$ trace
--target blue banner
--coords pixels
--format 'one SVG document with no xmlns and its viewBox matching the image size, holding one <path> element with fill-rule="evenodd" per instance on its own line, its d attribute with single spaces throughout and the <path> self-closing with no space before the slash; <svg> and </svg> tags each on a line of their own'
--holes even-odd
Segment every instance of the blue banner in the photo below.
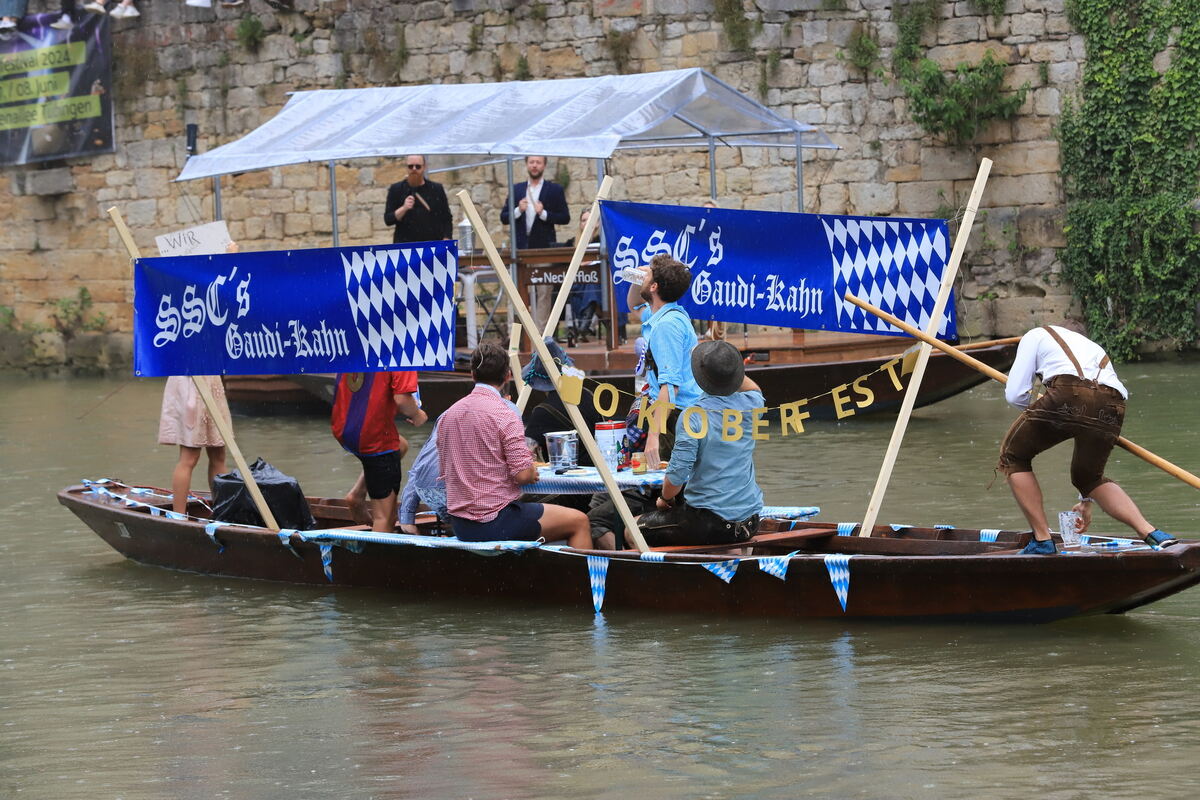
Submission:
<svg viewBox="0 0 1200 800">
<path fill-rule="evenodd" d="M 692 286 L 679 302 L 697 319 L 856 333 L 906 335 L 843 299 L 847 291 L 923 330 L 928 326 L 950 247 L 945 220 L 867 217 L 716 209 L 603 201 L 602 220 L 620 310 L 627 310 L 621 269 L 645 265 L 658 253 L 667 253 L 691 268 Z M 937 336 L 944 339 L 957 339 L 953 294 Z"/>
<path fill-rule="evenodd" d="M 134 370 L 140 376 L 244 374 L 296 374 L 312 372 L 357 372 L 414 369 L 453 370 L 454 286 L 457 275 L 457 244 L 451 240 L 427 243 L 137 259 L 134 278 Z"/>
</svg>

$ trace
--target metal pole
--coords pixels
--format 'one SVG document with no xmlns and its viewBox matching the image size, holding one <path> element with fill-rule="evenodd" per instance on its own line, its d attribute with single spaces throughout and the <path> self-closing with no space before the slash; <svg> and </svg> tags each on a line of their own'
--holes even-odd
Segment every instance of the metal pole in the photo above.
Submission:
<svg viewBox="0 0 1200 800">
<path fill-rule="evenodd" d="M 708 141 L 709 155 L 709 172 L 710 194 L 710 198 L 715 204 L 717 196 L 716 167 L 715 161 L 716 149 L 715 139 L 710 136 Z"/>
<path fill-rule="evenodd" d="M 329 160 L 328 165 L 330 188 L 331 213 L 332 223 L 332 241 L 334 247 L 340 247 L 340 242 L 339 229 L 335 164 L 333 160 Z"/>
<path fill-rule="evenodd" d="M 803 172 L 801 134 L 796 132 L 796 169 L 797 191 L 797 198 L 798 212 L 804 213 L 804 191 Z"/>
<path fill-rule="evenodd" d="M 221 195 L 221 189 L 220 176 L 213 176 L 213 206 L 214 220 L 221 220 L 223 217 Z"/>
<path fill-rule="evenodd" d="M 509 207 L 510 260 L 509 271 L 513 284 L 516 285 L 517 273 L 517 239 L 516 235 L 517 227 L 515 204 L 513 158 L 509 155 L 506 159 L 506 168 L 508 185 L 507 200 Z M 516 322 L 516 313 L 510 301 L 507 311 L 509 325 Z M 498 304 L 503 296 L 503 283 L 495 303 Z M 537 334 L 532 328 L 528 333 L 531 337 Z"/>
</svg>

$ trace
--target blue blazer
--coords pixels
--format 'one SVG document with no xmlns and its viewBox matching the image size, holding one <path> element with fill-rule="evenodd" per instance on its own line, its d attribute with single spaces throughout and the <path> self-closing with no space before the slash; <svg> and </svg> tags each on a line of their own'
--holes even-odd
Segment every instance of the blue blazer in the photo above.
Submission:
<svg viewBox="0 0 1200 800">
<path fill-rule="evenodd" d="M 516 220 L 516 240 L 518 249 L 532 249 L 550 247 L 556 242 L 555 225 L 564 225 L 570 223 L 570 215 L 562 186 L 544 178 L 539 197 L 547 216 L 545 220 L 535 217 L 531 230 L 526 233 L 523 215 Z M 508 226 L 510 212 L 520 200 L 526 196 L 528 185 L 526 181 L 514 184 L 509 200 L 507 197 L 501 213 L 501 222 Z"/>
</svg>

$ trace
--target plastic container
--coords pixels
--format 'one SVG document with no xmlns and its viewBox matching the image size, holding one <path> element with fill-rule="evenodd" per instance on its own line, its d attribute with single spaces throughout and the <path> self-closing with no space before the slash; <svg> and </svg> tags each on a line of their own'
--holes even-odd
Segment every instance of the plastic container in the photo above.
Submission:
<svg viewBox="0 0 1200 800">
<path fill-rule="evenodd" d="M 625 282 L 637 285 L 642 285 L 645 277 L 642 269 L 633 267 L 625 267 L 620 270 L 619 274 Z"/>
<path fill-rule="evenodd" d="M 595 424 L 595 438 L 601 454 L 611 470 L 616 470 L 620 464 L 621 454 L 621 449 L 625 432 L 625 423 L 621 421 L 606 421 Z"/>
<path fill-rule="evenodd" d="M 577 464 L 578 435 L 575 430 L 568 431 L 550 432 L 545 434 L 549 461 L 552 468 L 574 468 Z"/>
<path fill-rule="evenodd" d="M 1078 530 L 1081 519 L 1079 513 L 1074 511 L 1059 512 L 1060 532 L 1064 545 L 1078 545 L 1080 542 L 1080 535 Z"/>
</svg>

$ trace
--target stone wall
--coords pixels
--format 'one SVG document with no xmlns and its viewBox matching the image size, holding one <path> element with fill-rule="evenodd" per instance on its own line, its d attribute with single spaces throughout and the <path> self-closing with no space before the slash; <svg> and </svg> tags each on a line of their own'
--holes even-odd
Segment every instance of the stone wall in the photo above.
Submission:
<svg viewBox="0 0 1200 800">
<path fill-rule="evenodd" d="M 87 286 L 110 331 L 130 330 L 129 264 L 104 211 L 114 205 L 122 211 L 144 253 L 154 253 L 154 235 L 212 220 L 212 182 L 173 183 L 185 159 L 184 124 L 199 124 L 201 151 L 235 139 L 275 114 L 293 90 L 381 85 L 535 79 L 701 67 L 781 113 L 820 127 L 842 148 L 837 151 L 805 151 L 805 210 L 876 215 L 952 216 L 965 201 L 981 156 L 996 161 L 958 286 L 964 331 L 972 335 L 1010 335 L 1061 315 L 1070 304 L 1069 287 L 1060 284 L 1056 249 L 1063 244 L 1058 148 L 1053 129 L 1064 98 L 1073 94 L 1084 55 L 1083 38 L 1071 32 L 1061 0 L 1008 0 L 1000 18 L 984 16 L 972 0 L 942 3 L 940 24 L 924 36 L 931 57 L 947 67 L 991 53 L 1009 64 L 1008 85 L 1032 87 L 1017 118 L 991 125 L 972 147 L 950 147 L 928 138 L 908 115 L 904 93 L 888 76 L 865 75 L 844 57 L 852 35 L 864 29 L 881 43 L 880 64 L 886 68 L 897 36 L 890 0 L 743 0 L 752 54 L 735 53 L 711 0 L 554 0 L 296 1 L 291 12 L 254 0 L 239 9 L 194 9 L 174 0 L 143 0 L 138 20 L 113 20 L 118 152 L 39 167 L 9 168 L 0 184 L 0 306 L 13 309 L 17 326 L 53 328 L 52 303 Z M 324 165 L 301 165 L 223 179 L 223 211 L 233 235 L 246 250 L 331 244 L 329 180 Z M 707 153 L 662 152 L 615 156 L 608 165 L 618 199 L 698 203 L 708 196 Z M 795 210 L 795 165 L 790 151 L 718 149 L 717 199 L 725 207 Z M 342 245 L 391 241 L 381 213 L 387 186 L 402 175 L 401 159 L 338 165 L 339 226 Z M 504 196 L 504 169 L 489 167 L 442 174 L 449 192 L 467 187 L 505 241 L 497 215 Z M 576 215 L 596 188 L 594 164 L 567 159 L 570 202 Z M 237 25 L 248 12 L 262 20 L 267 35 L 255 53 L 238 40 Z"/>
</svg>

